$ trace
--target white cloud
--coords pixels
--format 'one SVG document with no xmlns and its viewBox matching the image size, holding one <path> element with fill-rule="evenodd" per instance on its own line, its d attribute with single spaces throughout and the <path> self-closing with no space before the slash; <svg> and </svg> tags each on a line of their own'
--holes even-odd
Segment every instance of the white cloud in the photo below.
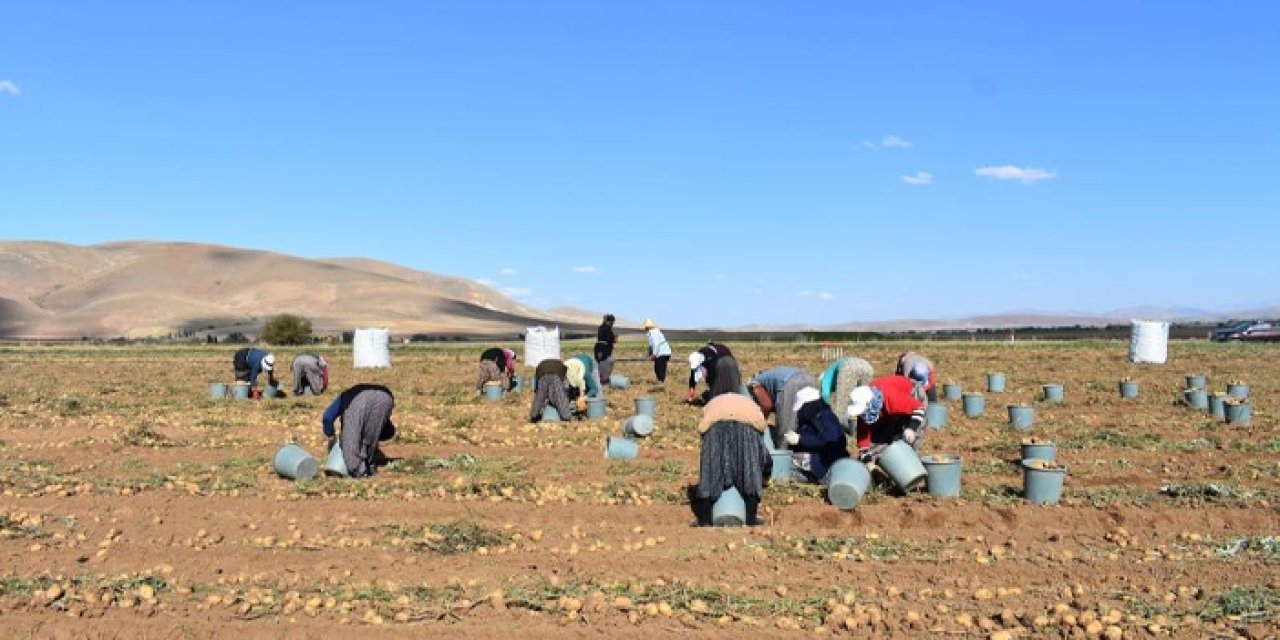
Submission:
<svg viewBox="0 0 1280 640">
<path fill-rule="evenodd" d="M 1017 181 L 1028 184 L 1050 179 L 1057 177 L 1057 172 L 1038 168 L 1024 168 L 1011 165 L 982 167 L 975 170 L 975 175 L 992 179 L 1006 181 Z"/>
<path fill-rule="evenodd" d="M 888 134 L 883 137 L 879 145 L 884 148 L 912 148 L 914 144 L 896 135 Z"/>
<path fill-rule="evenodd" d="M 597 267 L 590 265 L 584 265 L 582 266 L 576 266 L 572 268 L 573 272 L 578 273 L 596 273 L 599 271 Z"/>
<path fill-rule="evenodd" d="M 815 291 L 803 290 L 796 293 L 797 297 L 815 298 L 822 301 L 830 301 L 835 299 L 834 294 L 824 291 Z"/>
<path fill-rule="evenodd" d="M 523 287 L 503 287 L 500 291 L 503 295 L 516 298 L 529 296 L 533 293 L 531 288 Z"/>
<path fill-rule="evenodd" d="M 817 293 L 817 297 L 819 300 L 826 301 L 835 300 L 835 295 L 828 292 L 823 291 Z"/>
<path fill-rule="evenodd" d="M 868 149 L 877 149 L 879 148 L 877 144 L 873 142 L 864 139 L 861 143 L 861 147 Z"/>
<path fill-rule="evenodd" d="M 514 276 L 518 275 L 518 271 L 516 269 L 509 267 L 503 267 L 499 273 L 504 276 Z"/>
<path fill-rule="evenodd" d="M 485 286 L 492 287 L 497 283 L 491 279 L 483 278 L 478 278 L 474 281 Z"/>
<path fill-rule="evenodd" d="M 921 171 L 913 175 L 905 175 L 901 176 L 901 179 L 905 184 L 918 186 L 923 185 L 930 185 L 933 181 L 933 175 L 930 173 L 925 171 Z"/>
<path fill-rule="evenodd" d="M 19 87 L 14 82 L 7 80 L 0 80 L 0 94 L 7 94 L 16 96 L 21 94 Z"/>
</svg>

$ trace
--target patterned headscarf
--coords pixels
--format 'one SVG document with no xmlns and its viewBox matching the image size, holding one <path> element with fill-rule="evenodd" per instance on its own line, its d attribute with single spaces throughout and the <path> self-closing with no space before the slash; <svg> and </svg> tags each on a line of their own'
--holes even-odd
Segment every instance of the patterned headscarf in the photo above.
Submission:
<svg viewBox="0 0 1280 640">
<path fill-rule="evenodd" d="M 876 423 L 880 419 L 884 404 L 884 396 L 882 390 L 873 386 L 871 388 L 873 394 L 867 409 L 861 416 L 862 420 L 868 425 Z"/>
</svg>

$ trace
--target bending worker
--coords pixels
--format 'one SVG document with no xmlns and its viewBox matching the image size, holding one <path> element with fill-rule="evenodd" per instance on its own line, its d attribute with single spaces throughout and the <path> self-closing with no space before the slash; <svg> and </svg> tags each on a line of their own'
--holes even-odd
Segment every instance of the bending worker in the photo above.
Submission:
<svg viewBox="0 0 1280 640">
<path fill-rule="evenodd" d="M 901 354 L 897 362 L 895 373 L 910 378 L 917 385 L 916 394 L 919 399 L 931 402 L 936 402 L 936 370 L 932 362 L 924 356 L 914 352 L 908 351 Z"/>
<path fill-rule="evenodd" d="M 329 381 L 329 367 L 326 359 L 316 354 L 310 353 L 304 353 L 295 357 L 292 362 L 292 371 L 294 379 L 293 395 L 298 396 L 308 393 L 318 395 L 326 391 Z"/>
<path fill-rule="evenodd" d="M 373 474 L 375 467 L 383 462 L 378 443 L 394 438 L 396 430 L 390 418 L 395 403 L 391 391 L 385 386 L 373 384 L 358 384 L 342 392 L 326 410 L 322 419 L 324 433 L 329 439 L 331 448 L 334 444 L 340 447 L 348 474 L 352 477 L 365 477 Z M 335 428 L 335 421 L 341 421 L 340 430 Z"/>
<path fill-rule="evenodd" d="M 478 366 L 477 385 L 477 391 L 483 391 L 485 384 L 489 382 L 497 382 L 502 384 L 505 390 L 512 390 L 515 385 L 515 369 L 517 357 L 513 350 L 504 348 L 492 347 L 482 352 Z"/>
<path fill-rule="evenodd" d="M 695 391 L 698 383 L 705 379 L 709 388 L 702 396 L 703 401 L 707 402 L 721 394 L 738 392 L 741 385 L 741 376 L 737 361 L 727 346 L 717 343 L 709 342 L 704 346 L 689 355 L 690 372 L 686 402 L 692 402 L 695 398 Z"/>
<path fill-rule="evenodd" d="M 237 350 L 233 356 L 233 368 L 236 381 L 249 381 L 250 389 L 256 388 L 259 374 L 266 371 L 269 386 L 279 386 L 273 374 L 275 359 L 274 354 L 256 348 L 246 347 Z"/>
<path fill-rule="evenodd" d="M 775 448 L 783 448 L 783 435 L 795 431 L 796 423 L 796 413 L 792 408 L 795 403 L 796 393 L 806 387 L 812 387 L 817 384 L 809 373 L 795 367 L 779 366 L 759 372 L 747 384 L 749 394 L 761 409 L 763 414 L 767 418 L 772 414 L 777 414 L 770 433 Z"/>
<path fill-rule="evenodd" d="M 913 395 L 914 382 L 904 376 L 892 375 L 875 378 L 868 385 L 855 388 L 850 394 L 850 402 L 847 412 L 848 418 L 857 420 L 856 431 L 860 457 L 864 462 L 875 460 L 884 447 L 901 438 L 918 450 L 925 433 L 925 405 Z"/>
<path fill-rule="evenodd" d="M 563 420 L 570 420 L 573 415 L 573 407 L 570 402 L 569 393 L 569 387 L 567 379 L 569 369 L 565 362 L 558 359 L 549 359 L 541 360 L 535 369 L 535 389 L 530 409 L 530 422 L 539 422 L 542 418 L 542 413 L 548 404 L 553 405 Z"/>
</svg>

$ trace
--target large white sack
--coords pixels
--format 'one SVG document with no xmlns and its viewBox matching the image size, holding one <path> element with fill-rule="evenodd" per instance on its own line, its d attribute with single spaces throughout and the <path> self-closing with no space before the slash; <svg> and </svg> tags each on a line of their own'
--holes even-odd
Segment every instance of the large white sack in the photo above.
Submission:
<svg viewBox="0 0 1280 640">
<path fill-rule="evenodd" d="M 1135 363 L 1147 363 L 1164 364 L 1167 360 L 1167 352 L 1169 328 L 1169 322 L 1133 320 L 1130 349 L 1130 360 Z"/>
<path fill-rule="evenodd" d="M 560 359 L 560 333 L 559 328 L 550 329 L 543 327 L 528 327 L 525 334 L 525 345 L 524 362 L 526 367 L 535 367 L 542 361 L 548 359 Z"/>
<path fill-rule="evenodd" d="M 389 346 L 389 329 L 356 329 L 353 338 L 353 363 L 355 368 L 383 368 L 391 366 Z"/>
</svg>

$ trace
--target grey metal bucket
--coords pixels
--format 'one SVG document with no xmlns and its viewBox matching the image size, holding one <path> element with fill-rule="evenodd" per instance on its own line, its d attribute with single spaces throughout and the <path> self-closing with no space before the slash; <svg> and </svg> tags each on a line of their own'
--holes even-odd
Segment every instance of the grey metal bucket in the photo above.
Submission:
<svg viewBox="0 0 1280 640">
<path fill-rule="evenodd" d="M 608 381 L 609 386 L 615 389 L 625 389 L 629 388 L 630 384 L 629 378 L 621 374 L 610 374 Z"/>
<path fill-rule="evenodd" d="M 937 497 L 959 497 L 961 490 L 961 478 L 962 470 L 961 457 L 956 454 L 937 454 L 924 457 L 920 460 L 927 473 L 927 488 L 929 495 Z"/>
<path fill-rule="evenodd" d="M 1186 386 L 1187 389 L 1193 389 L 1204 390 L 1206 387 L 1206 376 L 1203 374 L 1188 374 L 1185 376 Z"/>
<path fill-rule="evenodd" d="M 917 487 L 927 479 L 927 473 L 914 449 L 904 441 L 898 440 L 885 447 L 880 454 L 877 463 L 880 467 L 884 469 L 902 491 L 907 492 Z"/>
<path fill-rule="evenodd" d="M 1252 414 L 1251 403 L 1247 401 L 1238 401 L 1234 402 L 1226 401 L 1224 405 L 1225 420 L 1228 424 L 1245 425 L 1250 423 Z"/>
<path fill-rule="evenodd" d="M 339 443 L 335 442 L 328 454 L 325 465 L 324 470 L 327 474 L 345 477 L 349 477 L 349 472 L 347 468 L 343 452 Z"/>
<path fill-rule="evenodd" d="M 1009 421 L 1011 426 L 1020 430 L 1030 430 L 1034 423 L 1034 407 L 1030 405 L 1021 405 L 1013 404 L 1008 406 Z"/>
<path fill-rule="evenodd" d="M 987 388 L 988 392 L 1004 392 L 1006 387 L 1006 377 L 1004 373 L 993 372 L 987 374 Z"/>
<path fill-rule="evenodd" d="M 639 449 L 639 445 L 634 441 L 624 437 L 612 436 L 607 436 L 604 451 L 604 457 L 607 459 L 633 459 L 637 457 Z"/>
<path fill-rule="evenodd" d="M 623 429 L 624 436 L 642 438 L 647 437 L 653 433 L 654 427 L 654 422 L 652 417 L 648 415 L 640 414 L 629 418 L 624 422 Z"/>
<path fill-rule="evenodd" d="M 211 399 L 225 399 L 228 394 L 228 386 L 224 383 L 211 383 L 209 387 Z"/>
<path fill-rule="evenodd" d="M 1184 389 L 1184 398 L 1187 405 L 1194 409 L 1209 411 L 1208 396 L 1206 390 L 1196 388 Z"/>
<path fill-rule="evenodd" d="M 770 476 L 771 482 L 789 482 L 791 478 L 792 468 L 792 455 L 790 451 L 771 451 L 770 454 L 772 461 L 772 470 Z"/>
<path fill-rule="evenodd" d="M 541 420 L 544 422 L 556 422 L 561 421 L 562 418 L 558 410 L 552 405 L 548 404 L 544 408 L 541 415 Z"/>
<path fill-rule="evenodd" d="M 1024 498 L 1030 502 L 1037 504 L 1058 504 L 1060 500 L 1066 472 L 1066 467 L 1054 461 L 1048 460 L 1023 460 L 1022 465 L 1024 473 Z"/>
<path fill-rule="evenodd" d="M 235 399 L 250 399 L 250 386 L 248 383 L 236 382 L 232 388 L 232 394 Z"/>
<path fill-rule="evenodd" d="M 926 421 L 926 426 L 931 429 L 938 430 L 942 429 L 946 424 L 948 409 L 946 405 L 934 401 L 927 406 L 925 415 Z"/>
<path fill-rule="evenodd" d="M 852 458 L 841 458 L 832 464 L 828 471 L 827 482 L 827 496 L 830 503 L 842 510 L 850 510 L 855 508 L 864 497 L 870 486 L 872 479 L 871 474 L 864 464 Z"/>
<path fill-rule="evenodd" d="M 262 397 L 265 399 L 272 399 L 280 397 L 281 395 L 280 389 L 276 386 L 268 384 L 263 387 L 262 392 Z"/>
<path fill-rule="evenodd" d="M 942 388 L 944 399 L 950 401 L 960 400 L 962 396 L 962 385 L 958 383 L 945 383 Z"/>
<path fill-rule="evenodd" d="M 968 392 L 963 395 L 962 405 L 965 415 L 970 418 L 974 418 L 982 416 L 985 408 L 985 398 L 981 393 L 973 392 Z"/>
<path fill-rule="evenodd" d="M 1020 444 L 1021 450 L 1021 459 L 1025 460 L 1034 459 L 1056 460 L 1056 444 L 1052 442 L 1032 438 L 1024 441 Z"/>
<path fill-rule="evenodd" d="M 1217 419 L 1226 420 L 1224 399 L 1230 397 L 1223 393 L 1215 392 L 1209 392 L 1208 399 L 1209 410 L 1212 416 Z"/>
<path fill-rule="evenodd" d="M 1249 385 L 1241 382 L 1233 382 L 1228 384 L 1227 389 L 1227 394 L 1236 398 L 1247 398 L 1249 394 Z"/>
<path fill-rule="evenodd" d="M 1136 381 L 1121 381 L 1119 384 L 1119 393 L 1121 398 L 1126 399 L 1130 399 L 1137 398 L 1139 394 L 1139 383 Z"/>
<path fill-rule="evenodd" d="M 502 383 L 492 382 L 484 384 L 483 391 L 485 399 L 489 401 L 497 401 L 502 399 L 503 395 Z"/>
<path fill-rule="evenodd" d="M 1060 403 L 1064 401 L 1064 386 L 1059 383 L 1049 383 L 1042 386 L 1044 401 L 1054 403 Z"/>
<path fill-rule="evenodd" d="M 647 415 L 651 417 L 655 416 L 656 407 L 657 403 L 657 399 L 650 396 L 641 396 L 634 399 L 636 415 Z"/>
<path fill-rule="evenodd" d="M 275 472 L 280 476 L 296 480 L 308 480 L 315 477 L 318 472 L 318 462 L 303 448 L 295 444 L 288 444 L 278 450 L 274 458 L 273 464 Z"/>
<path fill-rule="evenodd" d="M 607 410 L 607 399 L 600 397 L 587 398 L 587 418 L 594 420 L 600 420 L 605 417 Z"/>
<path fill-rule="evenodd" d="M 746 508 L 745 503 L 739 491 L 734 486 L 722 491 L 721 495 L 712 506 L 712 521 L 715 526 L 743 526 L 746 521 Z"/>
</svg>

